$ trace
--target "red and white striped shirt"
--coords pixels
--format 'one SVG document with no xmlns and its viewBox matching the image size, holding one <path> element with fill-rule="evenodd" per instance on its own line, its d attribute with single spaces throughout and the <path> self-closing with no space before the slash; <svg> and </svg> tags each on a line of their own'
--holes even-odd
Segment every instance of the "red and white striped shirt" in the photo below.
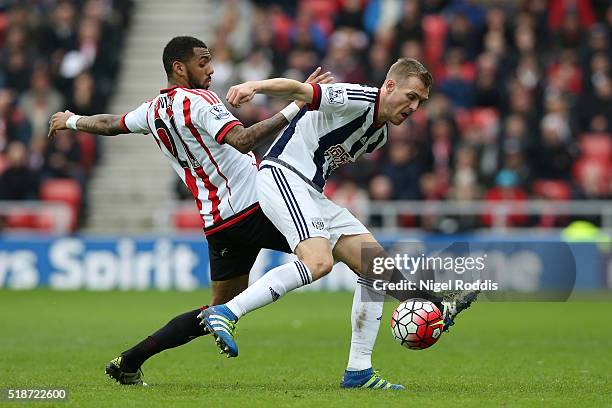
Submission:
<svg viewBox="0 0 612 408">
<path fill-rule="evenodd" d="M 205 234 L 209 235 L 231 225 L 255 211 L 258 207 L 255 189 L 257 166 L 254 155 L 250 153 L 246 155 L 223 143 L 223 139 L 234 126 L 242 124 L 226 108 L 216 94 L 210 90 L 173 87 L 161 91 L 157 97 L 123 116 L 121 122 L 127 133 L 151 133 L 161 150 L 169 160 L 173 168 L 192 193 L 204 224 Z"/>
</svg>

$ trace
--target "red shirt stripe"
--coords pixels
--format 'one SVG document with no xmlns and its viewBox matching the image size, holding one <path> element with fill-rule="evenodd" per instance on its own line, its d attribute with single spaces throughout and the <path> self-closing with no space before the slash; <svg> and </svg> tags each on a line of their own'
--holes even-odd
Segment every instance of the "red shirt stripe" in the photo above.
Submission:
<svg viewBox="0 0 612 408">
<path fill-rule="evenodd" d="M 124 113 L 121 117 L 120 122 L 121 127 L 127 132 L 125 133 L 131 133 L 131 132 L 127 126 L 125 122 L 125 117 L 126 117 L 128 113 Z"/>
<path fill-rule="evenodd" d="M 215 224 L 222 221 L 220 214 L 219 206 L 220 202 L 219 198 L 217 194 L 218 189 L 215 185 L 211 183 L 209 178 L 202 167 L 197 167 L 193 169 L 196 173 L 202 180 L 206 189 L 209 191 L 208 199 L 212 204 L 211 214 L 213 217 L 213 221 Z"/>
<path fill-rule="evenodd" d="M 178 87 L 179 89 L 178 85 L 172 85 L 172 86 L 160 90 L 160 94 L 162 93 L 166 93 L 172 90 L 176 90 Z"/>
<path fill-rule="evenodd" d="M 231 197 L 231 189 L 227 177 L 221 172 L 219 167 L 216 161 L 209 150 L 198 131 L 193 124 L 191 120 L 190 108 L 191 104 L 190 100 L 186 97 L 183 102 L 183 107 L 185 118 L 185 122 L 191 133 L 206 152 L 209 159 L 214 166 L 219 176 L 223 178 L 230 197 Z M 228 203 L 231 208 L 231 203 L 228 198 Z M 189 116 L 189 121 L 186 120 Z"/>
<path fill-rule="evenodd" d="M 222 108 L 222 98 L 207 90 L 190 90 L 179 87 L 172 87 L 162 91 L 161 95 L 127 114 L 118 128 L 123 131 L 123 123 L 130 132 L 133 127 L 138 133 L 150 133 L 151 135 L 193 196 L 205 228 L 213 230 L 205 233 L 214 233 L 237 223 L 249 214 L 253 214 L 252 208 L 257 202 L 256 192 L 252 189 L 256 175 L 256 170 L 250 158 L 241 154 L 233 148 L 216 142 L 216 137 L 222 132 L 225 136 L 236 124 L 227 122 L 239 122 L 234 116 L 218 115 Z M 224 120 L 215 120 L 219 116 Z"/>
<path fill-rule="evenodd" d="M 216 94 L 210 91 L 206 90 L 205 92 L 210 95 L 213 99 L 214 101 L 215 99 L 216 103 L 221 103 L 221 101 Z"/>
<path fill-rule="evenodd" d="M 255 204 L 247 208 L 240 213 L 233 217 L 226 220 L 222 223 L 218 225 L 214 225 L 204 230 L 206 236 L 209 236 L 219 231 L 229 227 L 242 220 L 257 211 L 260 207 L 259 203 L 255 203 Z"/>
<path fill-rule="evenodd" d="M 217 135 L 215 137 L 216 141 L 220 144 L 223 143 L 224 138 L 229 132 L 234 127 L 242 124 L 240 121 L 236 120 L 235 121 L 231 121 L 226 123 L 219 131 Z"/>
<path fill-rule="evenodd" d="M 312 102 L 308 104 L 308 110 L 318 110 L 320 106 L 321 98 L 321 88 L 318 84 L 312 83 L 311 84 L 312 88 L 313 86 L 313 93 Z"/>
<path fill-rule="evenodd" d="M 207 175 L 202 167 L 195 167 L 194 170 L 199 177 L 203 181 L 204 185 L 209 192 L 209 196 L 208 197 L 212 204 L 212 208 L 211 213 L 213 215 L 213 219 L 215 223 L 222 221 L 220 214 L 219 208 L 220 200 L 217 193 L 218 189 L 210 180 L 208 175 Z M 166 109 L 169 118 L 172 118 L 174 113 L 169 105 Z M 176 92 L 175 88 L 168 93 L 170 97 L 173 97 Z M 194 196 L 198 202 L 197 195 L 197 187 L 196 189 L 196 195 Z M 190 113 L 189 113 L 189 119 L 191 122 Z M 178 137 L 181 138 L 179 133 Z M 187 115 L 186 118 L 187 121 Z"/>
<path fill-rule="evenodd" d="M 185 183 L 192 194 L 195 200 L 198 210 L 201 218 L 202 216 L 201 214 L 202 210 L 202 203 L 198 197 L 198 190 L 195 178 L 189 168 L 184 168 L 185 176 Z"/>
<path fill-rule="evenodd" d="M 183 88 L 183 90 L 189 93 L 202 97 L 207 103 L 211 105 L 215 105 L 216 104 L 213 99 L 208 96 L 198 92 L 194 89 L 187 89 Z"/>
<path fill-rule="evenodd" d="M 220 99 L 212 92 L 208 90 L 200 89 L 194 89 L 193 91 L 201 95 L 201 96 L 210 98 L 213 102 L 212 105 L 221 103 Z"/>
<path fill-rule="evenodd" d="M 193 124 L 191 117 L 191 101 L 186 97 L 183 101 L 183 112 L 185 120 L 185 124 L 192 134 L 203 148 L 206 152 L 208 157 L 215 168 L 220 177 L 224 179 L 228 193 L 231 198 L 231 190 L 229 186 L 228 179 L 221 172 L 218 165 L 207 147 L 203 141 L 202 138 L 197 129 Z M 218 201 L 218 197 L 216 197 L 217 188 L 213 186 L 215 190 L 215 196 Z M 213 202 L 213 209 L 215 206 Z M 229 198 L 228 201 L 229 204 Z"/>
<path fill-rule="evenodd" d="M 193 168 L 197 175 L 202 181 L 208 193 L 208 199 L 212 204 L 211 214 L 215 223 L 222 221 L 219 208 L 220 200 L 217 193 L 218 189 L 210 180 L 208 176 L 204 171 L 202 167 Z M 185 179 L 188 186 L 198 205 L 198 208 L 201 215 L 202 204 L 198 197 L 199 197 L 199 190 L 190 169 L 185 167 Z M 167 135 L 164 129 L 157 129 L 157 134 L 167 149 L 174 155 L 174 145 L 171 141 L 172 135 Z M 162 109 L 158 102 L 155 108 L 155 118 L 159 119 L 159 110 Z"/>
</svg>

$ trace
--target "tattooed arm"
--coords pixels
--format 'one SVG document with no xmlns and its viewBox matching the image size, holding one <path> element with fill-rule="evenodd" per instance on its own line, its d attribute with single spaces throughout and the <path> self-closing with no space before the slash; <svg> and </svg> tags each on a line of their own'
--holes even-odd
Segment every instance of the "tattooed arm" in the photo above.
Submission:
<svg viewBox="0 0 612 408">
<path fill-rule="evenodd" d="M 232 128 L 224 138 L 224 142 L 232 146 L 242 153 L 246 153 L 250 151 L 262 141 L 272 136 L 274 136 L 288 124 L 288 122 L 284 115 L 279 112 L 270 118 L 257 123 L 247 128 L 245 128 L 239 125 Z"/>
<path fill-rule="evenodd" d="M 81 116 L 76 123 L 77 130 L 100 135 L 111 136 L 120 134 L 131 133 L 121 124 L 121 115 L 103 114 L 97 114 L 99 115 L 87 116 Z M 66 121 L 75 114 L 69 111 L 57 112 L 51 117 L 48 137 L 53 137 L 56 131 L 61 130 L 68 129 Z"/>
</svg>

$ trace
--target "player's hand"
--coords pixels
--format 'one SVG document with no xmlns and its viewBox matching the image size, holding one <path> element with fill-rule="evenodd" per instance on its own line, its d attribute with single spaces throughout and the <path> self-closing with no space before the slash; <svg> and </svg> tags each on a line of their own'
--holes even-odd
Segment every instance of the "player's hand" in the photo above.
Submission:
<svg viewBox="0 0 612 408">
<path fill-rule="evenodd" d="M 312 72 L 304 82 L 307 83 L 316 83 L 327 84 L 333 82 L 333 78 L 330 71 L 321 74 L 322 68 L 319 66 Z M 306 103 L 302 101 L 297 100 L 293 102 L 301 109 Z"/>
<path fill-rule="evenodd" d="M 248 102 L 253 99 L 256 93 L 256 89 L 253 81 L 249 81 L 238 85 L 232 86 L 229 90 L 227 94 L 226 99 L 234 108 L 239 108 L 241 104 Z"/>
<path fill-rule="evenodd" d="M 328 71 L 322 74 L 321 75 L 322 68 L 319 66 L 312 72 L 304 82 L 309 83 L 316 83 L 327 84 L 333 82 L 333 76 L 331 76 L 331 72 Z"/>
<path fill-rule="evenodd" d="M 66 111 L 53 114 L 49 122 L 50 126 L 48 136 L 50 138 L 54 138 L 56 131 L 61 130 L 67 129 L 66 122 L 69 117 L 75 114 L 67 110 Z"/>
</svg>

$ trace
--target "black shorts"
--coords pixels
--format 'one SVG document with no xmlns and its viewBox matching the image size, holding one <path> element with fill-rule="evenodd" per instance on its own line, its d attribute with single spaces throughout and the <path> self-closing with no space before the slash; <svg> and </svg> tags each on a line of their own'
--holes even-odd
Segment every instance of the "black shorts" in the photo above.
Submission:
<svg viewBox="0 0 612 408">
<path fill-rule="evenodd" d="M 291 250 L 285 238 L 265 215 L 258 206 L 257 210 L 236 223 L 226 228 L 207 236 L 209 252 L 211 277 L 211 281 L 222 281 L 249 274 L 252 267 L 261 249 L 265 248 L 290 253 Z"/>
</svg>

